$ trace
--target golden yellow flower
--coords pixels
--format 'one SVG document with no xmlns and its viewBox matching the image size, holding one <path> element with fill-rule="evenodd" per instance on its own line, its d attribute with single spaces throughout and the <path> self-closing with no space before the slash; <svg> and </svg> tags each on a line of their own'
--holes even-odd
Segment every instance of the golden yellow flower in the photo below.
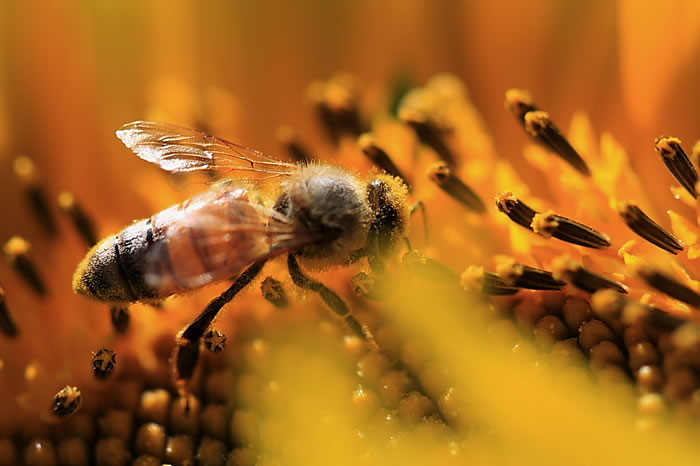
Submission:
<svg viewBox="0 0 700 466">
<path fill-rule="evenodd" d="M 696 314 L 700 299 L 700 245 L 697 215 L 693 108 L 700 13 L 690 2 L 589 2 L 580 5 L 549 0 L 530 3 L 317 1 L 299 3 L 159 2 L 93 3 L 25 2 L 0 4 L 0 195 L 0 231 L 7 263 L 0 271 L 0 464 L 360 464 L 607 464 L 693 464 L 699 395 Z M 408 241 L 389 258 L 383 276 L 362 261 L 312 274 L 342 297 L 372 332 L 381 351 L 374 351 L 331 315 L 314 294 L 295 287 L 283 259 L 268 263 L 259 279 L 223 311 L 208 342 L 218 353 L 204 350 L 188 394 L 175 390 L 169 361 L 177 332 L 228 284 L 215 285 L 156 306 L 135 303 L 127 310 L 90 302 L 70 291 L 70 277 L 91 242 L 208 188 L 200 178 L 168 177 L 129 154 L 112 135 L 116 128 L 137 118 L 190 126 L 285 158 L 313 157 L 363 175 L 384 170 L 407 179 L 411 202 L 423 202 L 410 218 Z"/>
</svg>

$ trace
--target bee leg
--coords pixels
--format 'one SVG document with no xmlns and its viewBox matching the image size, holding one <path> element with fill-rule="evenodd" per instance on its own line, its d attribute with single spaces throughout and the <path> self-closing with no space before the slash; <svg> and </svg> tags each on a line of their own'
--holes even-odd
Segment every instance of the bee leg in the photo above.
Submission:
<svg viewBox="0 0 700 466">
<path fill-rule="evenodd" d="M 363 258 L 368 256 L 371 253 L 367 250 L 369 249 L 365 247 L 353 251 L 350 253 L 348 258 L 346 262 L 347 265 L 353 264 L 357 262 Z"/>
<path fill-rule="evenodd" d="M 318 293 L 321 298 L 330 308 L 336 314 L 352 329 L 352 331 L 365 340 L 370 348 L 375 351 L 379 349 L 374 337 L 369 329 L 356 318 L 351 312 L 349 308 L 342 298 L 332 290 L 324 285 L 322 283 L 307 276 L 303 273 L 294 254 L 288 254 L 288 267 L 291 278 L 295 285 Z"/>
<path fill-rule="evenodd" d="M 253 264 L 241 274 L 227 290 L 210 302 L 204 310 L 198 315 L 196 319 L 181 331 L 177 338 L 173 359 L 174 365 L 174 376 L 176 383 L 180 386 L 186 385 L 193 375 L 199 358 L 200 341 L 223 306 L 230 302 L 235 296 L 255 279 L 262 269 L 267 260 L 263 260 Z"/>
<path fill-rule="evenodd" d="M 375 274 L 380 275 L 384 273 L 386 266 L 384 261 L 379 254 L 369 254 L 367 257 L 369 265 L 371 269 Z"/>
<path fill-rule="evenodd" d="M 423 221 L 424 236 L 426 243 L 429 242 L 429 230 L 426 210 L 425 205 L 423 201 L 419 200 L 412 206 L 409 215 L 412 217 L 419 209 L 422 215 Z"/>
</svg>

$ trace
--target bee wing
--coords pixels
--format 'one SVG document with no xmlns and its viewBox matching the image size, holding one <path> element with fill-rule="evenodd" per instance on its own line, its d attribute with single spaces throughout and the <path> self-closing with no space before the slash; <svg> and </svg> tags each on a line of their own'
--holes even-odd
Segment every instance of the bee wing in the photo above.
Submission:
<svg viewBox="0 0 700 466">
<path fill-rule="evenodd" d="M 266 258 L 270 258 L 301 247 L 319 239 L 320 234 L 307 229 L 302 225 L 273 209 L 250 202 L 246 188 L 224 191 L 209 191 L 182 204 L 160 213 L 152 219 L 154 234 L 158 239 L 152 246 L 146 259 L 146 282 L 167 294 L 179 293 L 221 280 L 231 279 L 249 264 Z"/>
<path fill-rule="evenodd" d="M 146 121 L 137 121 L 126 124 L 116 131 L 117 137 L 140 158 L 158 165 L 164 170 L 172 173 L 200 171 L 219 171 L 233 178 L 267 179 L 289 175 L 297 169 L 296 165 L 284 162 L 265 154 L 196 130 L 163 123 Z"/>
</svg>

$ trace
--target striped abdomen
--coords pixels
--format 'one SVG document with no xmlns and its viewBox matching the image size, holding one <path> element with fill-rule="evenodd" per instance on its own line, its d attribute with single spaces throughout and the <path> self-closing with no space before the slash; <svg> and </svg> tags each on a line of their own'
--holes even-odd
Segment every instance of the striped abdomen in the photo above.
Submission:
<svg viewBox="0 0 700 466">
<path fill-rule="evenodd" d="M 273 254 L 280 242 L 276 241 L 285 225 L 276 221 L 274 227 L 270 226 L 269 210 L 249 202 L 246 189 L 225 191 L 212 191 L 160 212 L 149 219 L 141 220 L 99 243 L 89 252 L 76 271 L 73 281 L 74 290 L 80 294 L 105 302 L 130 302 L 151 299 L 160 299 L 205 285 L 214 281 L 231 278 L 246 265 L 256 260 Z"/>
</svg>

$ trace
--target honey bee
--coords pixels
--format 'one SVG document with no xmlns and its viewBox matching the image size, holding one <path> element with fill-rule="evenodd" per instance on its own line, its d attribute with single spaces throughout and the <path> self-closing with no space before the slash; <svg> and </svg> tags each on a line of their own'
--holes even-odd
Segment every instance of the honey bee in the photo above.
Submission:
<svg viewBox="0 0 700 466">
<path fill-rule="evenodd" d="M 311 269 L 348 265 L 366 256 L 372 269 L 382 270 L 384 257 L 392 253 L 405 235 L 409 214 L 406 185 L 398 178 L 385 174 L 378 174 L 364 181 L 351 172 L 334 165 L 320 163 L 306 164 L 289 163 L 199 131 L 162 123 L 138 121 L 124 125 L 116 133 L 119 139 L 138 156 L 170 173 L 220 172 L 231 181 L 130 225 L 95 245 L 78 266 L 73 279 L 73 289 L 79 294 L 110 304 L 160 300 L 216 282 L 235 278 L 233 284 L 207 306 L 195 320 L 179 333 L 174 360 L 176 381 L 185 382 L 191 378 L 198 359 L 200 343 L 220 309 L 256 278 L 268 260 L 286 254 L 288 269 L 294 285 L 314 291 L 353 331 L 375 346 L 371 332 L 353 316 L 345 302 L 332 290 L 303 272 L 298 262 Z M 271 198 L 269 205 L 260 199 Z"/>
</svg>

